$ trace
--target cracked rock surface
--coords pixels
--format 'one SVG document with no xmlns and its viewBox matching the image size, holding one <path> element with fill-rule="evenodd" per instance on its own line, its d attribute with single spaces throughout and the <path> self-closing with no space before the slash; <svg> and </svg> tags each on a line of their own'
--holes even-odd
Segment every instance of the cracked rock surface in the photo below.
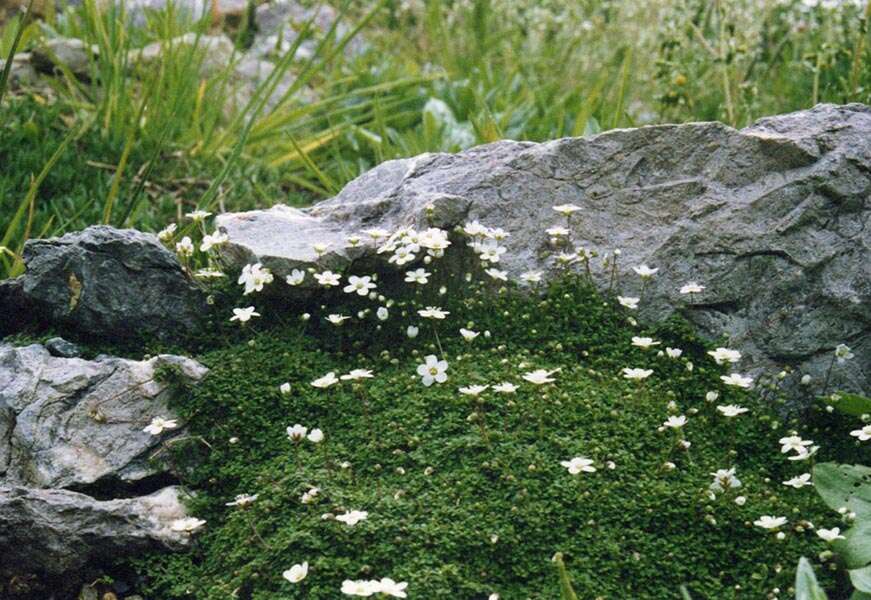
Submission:
<svg viewBox="0 0 871 600">
<path fill-rule="evenodd" d="M 643 316 L 661 319 L 679 310 L 712 339 L 727 334 L 730 344 L 745 353 L 744 369 L 789 365 L 818 378 L 824 377 L 836 344 L 847 343 L 857 357 L 833 372 L 833 388 L 871 393 L 871 108 L 853 103 L 846 106 L 824 105 L 790 114 L 766 118 L 740 131 L 717 123 L 654 126 L 614 131 L 587 138 L 567 138 L 544 143 L 501 141 L 456 154 L 428 154 L 384 163 L 349 183 L 337 196 L 303 211 L 280 205 L 267 210 L 221 215 L 216 223 L 231 236 L 226 255 L 239 266 L 257 260 L 273 270 L 279 283 L 293 268 L 388 269 L 384 261 L 373 262 L 374 246 L 351 246 L 346 238 L 368 228 L 427 227 L 426 206 L 433 208 L 429 224 L 448 229 L 472 220 L 510 232 L 500 267 L 514 277 L 527 270 L 558 271 L 546 254 L 546 228 L 566 223 L 551 207 L 571 202 L 584 208 L 571 221 L 573 243 L 601 253 L 622 249 L 617 289 L 623 295 L 639 296 L 641 283 L 630 267 L 645 264 L 661 269 L 645 292 Z M 708 288 L 690 304 L 677 290 L 691 280 Z M 313 242 L 330 243 L 330 251 L 319 261 L 312 247 Z M 279 284 L 274 289 L 288 296 L 305 290 Z M 593 271 L 600 286 L 607 286 L 607 273 Z"/>
</svg>

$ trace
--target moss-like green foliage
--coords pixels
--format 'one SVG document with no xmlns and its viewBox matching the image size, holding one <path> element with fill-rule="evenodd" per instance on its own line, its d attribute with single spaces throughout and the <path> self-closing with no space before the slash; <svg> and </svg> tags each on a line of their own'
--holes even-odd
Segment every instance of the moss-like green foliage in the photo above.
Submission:
<svg viewBox="0 0 871 600">
<path fill-rule="evenodd" d="M 407 582 L 410 599 L 481 599 L 496 591 L 502 599 L 557 599 L 561 585 L 550 558 L 561 551 L 578 598 L 677 599 L 684 583 L 695 599 L 764 598 L 776 588 L 786 597 L 799 556 L 816 556 L 827 547 L 803 521 L 830 525 L 830 514 L 811 487 L 795 490 L 780 482 L 809 470 L 809 463 L 787 461 L 776 442 L 793 426 L 778 419 L 775 402 L 722 386 L 718 368 L 686 327 L 676 322 L 648 331 L 629 325 L 627 313 L 574 279 L 553 287 L 544 297 L 471 294 L 452 303 L 448 320 L 434 322 L 449 366 L 447 383 L 426 388 L 414 372 L 425 354 L 439 354 L 429 322 L 423 322 L 418 339 L 404 337 L 412 307 L 394 306 L 387 322 L 339 327 L 310 324 L 265 325 L 216 334 L 224 343 L 199 357 L 212 371 L 176 408 L 190 421 L 193 438 L 176 453 L 186 484 L 199 492 L 190 504 L 195 515 L 208 521 L 189 553 L 145 557 L 136 562 L 150 596 L 163 599 L 337 599 L 343 579 L 391 578 Z M 357 368 L 372 369 L 375 378 L 318 390 L 309 383 L 332 370 L 338 375 Z M 743 487 L 709 499 L 711 472 L 735 466 Z M 477 399 L 458 393 L 458 386 L 505 381 L 521 385 L 515 394 L 484 393 Z M 632 346 L 631 336 L 646 334 L 685 352 L 678 360 Z M 326 441 L 291 443 L 284 429 L 296 423 L 324 430 Z M 787 516 L 784 540 L 751 524 L 762 515 Z M 597 472 L 572 476 L 559 462 L 581 455 L 594 459 Z M 554 385 L 537 386 L 521 381 L 520 374 L 537 368 L 556 369 Z M 311 565 L 307 579 L 297 585 L 284 580 L 281 572 L 305 560 Z M 653 368 L 655 375 L 640 385 L 622 378 L 621 367 Z M 365 510 L 369 518 L 352 528 L 325 515 Z M 716 404 L 746 405 L 750 412 L 730 420 L 717 413 Z M 686 414 L 688 422 L 681 432 L 659 428 L 670 414 Z M 259 494 L 247 508 L 224 506 L 238 494 Z M 461 326 L 490 334 L 466 343 L 457 332 Z M 302 503 L 301 495 L 315 486 L 321 490 L 313 503 Z M 717 402 L 705 401 L 709 390 L 720 391 Z M 284 381 L 292 385 L 289 395 L 278 391 Z M 683 437 L 692 444 L 687 451 L 677 443 Z M 190 467 L 192 453 L 205 458 Z M 828 443 L 820 453 L 840 451 Z"/>
</svg>

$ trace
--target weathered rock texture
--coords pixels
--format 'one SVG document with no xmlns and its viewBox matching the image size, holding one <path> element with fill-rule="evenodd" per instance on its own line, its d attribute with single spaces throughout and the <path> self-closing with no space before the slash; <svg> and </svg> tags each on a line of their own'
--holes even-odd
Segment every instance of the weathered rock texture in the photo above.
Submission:
<svg viewBox="0 0 871 600">
<path fill-rule="evenodd" d="M 433 205 L 432 224 L 447 228 L 475 219 L 490 227 L 501 227 L 510 232 L 501 266 L 512 275 L 538 268 L 554 274 L 553 261 L 541 259 L 549 239 L 543 229 L 566 222 L 551 207 L 570 202 L 584 207 L 570 222 L 575 243 L 601 252 L 622 249 L 618 290 L 625 295 L 637 295 L 641 284 L 630 268 L 643 263 L 661 269 L 647 291 L 645 315 L 660 318 L 680 309 L 712 339 L 725 333 L 746 356 L 742 369 L 788 364 L 822 378 L 837 343 L 848 343 L 857 357 L 834 370 L 833 387 L 871 392 L 871 108 L 856 104 L 845 106 L 821 105 L 806 111 L 764 119 L 740 131 L 715 123 L 657 126 L 615 131 L 592 137 L 563 139 L 541 144 L 505 141 L 478 147 L 456 155 L 432 154 L 386 162 L 350 183 L 338 196 L 304 211 L 281 206 L 263 211 L 222 215 L 216 222 L 229 233 L 228 256 L 241 263 L 258 260 L 282 277 L 297 267 L 353 268 L 373 254 L 374 247 L 350 247 L 346 237 L 367 228 L 426 227 L 425 207 Z M 690 279 L 708 287 L 692 306 L 677 291 Z M 330 243 L 331 252 L 318 262 L 312 243 Z M 298 288 L 280 286 L 288 295 Z"/>
<path fill-rule="evenodd" d="M 132 230 L 120 230 L 104 226 L 95 226 L 58 238 L 28 241 L 24 250 L 25 272 L 22 291 L 24 297 L 41 320 L 60 325 L 86 336 L 91 335 L 115 339 L 134 338 L 146 335 L 169 338 L 195 329 L 206 306 L 204 296 L 186 274 L 174 254 L 162 246 L 155 236 Z"/>
<path fill-rule="evenodd" d="M 130 556 L 154 547 L 181 548 L 189 542 L 189 535 L 171 530 L 171 522 L 186 515 L 177 487 L 168 487 L 153 494 L 138 498 L 97 501 L 87 495 L 65 490 L 37 489 L 0 484 L 0 568 L 29 573 L 37 572 L 58 575 L 71 572 L 95 560 L 113 561 L 120 556 Z"/>
<path fill-rule="evenodd" d="M 81 488 L 106 478 L 122 481 L 135 481 L 156 474 L 148 458 L 161 444 L 162 438 L 142 431 L 154 417 L 173 417 L 167 403 L 175 391 L 170 385 L 157 379 L 158 369 L 171 366 L 191 384 L 205 376 L 206 369 L 194 360 L 163 354 L 144 362 L 108 357 L 93 361 L 52 356 L 41 344 L 19 347 L 1 345 L 0 350 L 0 474 L 5 470 L 7 482 L 43 488 Z"/>
</svg>

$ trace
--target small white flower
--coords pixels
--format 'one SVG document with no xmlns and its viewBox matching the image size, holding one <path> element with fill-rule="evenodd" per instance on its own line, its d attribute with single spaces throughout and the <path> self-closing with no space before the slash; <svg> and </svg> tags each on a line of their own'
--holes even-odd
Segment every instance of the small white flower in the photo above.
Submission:
<svg viewBox="0 0 871 600">
<path fill-rule="evenodd" d="M 463 387 L 459 388 L 459 392 L 464 395 L 468 395 L 477 397 L 478 396 L 489 388 L 489 385 L 470 385 L 472 386 Z"/>
<path fill-rule="evenodd" d="M 817 535 L 826 542 L 831 543 L 839 539 L 847 539 L 842 535 L 840 533 L 840 528 L 836 527 L 831 529 L 827 529 L 821 528 L 816 531 Z"/>
<path fill-rule="evenodd" d="M 805 473 L 795 477 L 781 483 L 786 486 L 792 487 L 796 489 L 799 489 L 803 487 L 813 485 L 811 479 L 811 473 Z"/>
<path fill-rule="evenodd" d="M 321 273 L 315 273 L 314 276 L 319 284 L 325 287 L 333 287 L 338 286 L 340 281 L 341 275 L 328 270 Z"/>
<path fill-rule="evenodd" d="M 327 316 L 327 321 L 334 325 L 341 325 L 346 320 L 350 319 L 350 317 L 345 315 L 337 314 L 331 314 Z"/>
<path fill-rule="evenodd" d="M 851 431 L 850 435 L 859 439 L 859 441 L 868 441 L 871 437 L 871 425 L 865 425 L 860 429 Z"/>
<path fill-rule="evenodd" d="M 677 416 L 672 415 L 663 423 L 663 427 L 671 428 L 676 429 L 682 428 L 687 422 L 687 417 L 683 415 Z"/>
<path fill-rule="evenodd" d="M 507 281 L 507 272 L 493 268 L 489 268 L 484 271 L 487 275 L 494 279 L 502 281 Z"/>
<path fill-rule="evenodd" d="M 676 348 L 666 347 L 665 351 L 666 355 L 670 358 L 679 358 L 682 354 L 683 350 Z"/>
<path fill-rule="evenodd" d="M 786 453 L 792 451 L 799 453 L 805 452 L 807 451 L 807 447 L 812 445 L 814 441 L 808 440 L 804 440 L 800 437 L 796 435 L 792 435 L 781 438 L 779 442 L 781 445 L 781 453 Z"/>
<path fill-rule="evenodd" d="M 236 495 L 233 501 L 225 503 L 226 506 L 235 506 L 244 507 L 249 505 L 256 501 L 258 497 L 257 493 L 252 495 L 246 494 L 240 494 Z"/>
<path fill-rule="evenodd" d="M 347 374 L 341 376 L 341 380 L 349 380 L 353 381 L 358 380 L 372 378 L 373 375 L 371 370 L 363 369 L 354 369 Z"/>
<path fill-rule="evenodd" d="M 461 335 L 465 341 L 470 342 L 474 340 L 481 333 L 470 330 L 463 328 L 459 330 Z"/>
<path fill-rule="evenodd" d="M 564 216 L 569 216 L 575 212 L 582 210 L 582 208 L 574 204 L 568 203 L 567 204 L 557 205 L 552 207 L 554 211 L 559 213 Z"/>
<path fill-rule="evenodd" d="M 596 468 L 592 466 L 594 461 L 585 457 L 575 457 L 567 461 L 561 461 L 560 464 L 568 470 L 571 475 L 577 475 L 583 472 L 591 473 L 596 471 Z"/>
<path fill-rule="evenodd" d="M 320 257 L 324 255 L 327 251 L 330 245 L 329 243 L 315 243 L 312 247 L 317 256 Z"/>
<path fill-rule="evenodd" d="M 364 296 L 368 295 L 370 291 L 376 288 L 376 284 L 372 282 L 372 276 L 364 276 L 360 277 L 352 275 L 348 279 L 348 285 L 343 288 L 344 293 L 355 293 L 360 296 Z"/>
<path fill-rule="evenodd" d="M 644 264 L 638 266 L 632 267 L 636 274 L 638 274 L 641 278 L 646 279 L 650 278 L 658 272 L 659 268 L 652 268 Z"/>
<path fill-rule="evenodd" d="M 423 385 L 428 387 L 435 383 L 444 383 L 448 378 L 446 372 L 448 368 L 448 363 L 444 360 L 440 360 L 434 355 L 429 355 L 425 357 L 425 362 L 417 367 L 417 373 L 421 376 Z"/>
<path fill-rule="evenodd" d="M 176 252 L 179 256 L 184 257 L 188 257 L 192 255 L 194 251 L 194 247 L 190 237 L 184 236 L 181 241 L 176 244 Z"/>
<path fill-rule="evenodd" d="M 335 519 L 348 525 L 349 526 L 353 526 L 362 521 L 367 519 L 368 515 L 367 511 L 352 510 L 346 513 L 336 516 Z"/>
<path fill-rule="evenodd" d="M 291 386 L 289 382 L 285 382 L 279 386 L 280 393 L 283 395 L 289 395 L 291 391 Z"/>
<path fill-rule="evenodd" d="M 154 417 L 148 425 L 143 430 L 143 431 L 152 435 L 160 435 L 163 431 L 174 429 L 178 427 L 177 421 L 173 419 L 165 419 L 161 417 Z"/>
<path fill-rule="evenodd" d="M 422 317 L 436 319 L 440 320 L 445 319 L 446 316 L 450 314 L 448 311 L 444 311 L 438 307 L 427 306 L 426 309 L 418 310 L 418 314 Z"/>
<path fill-rule="evenodd" d="M 312 487 L 301 495 L 300 499 L 301 503 L 306 504 L 310 504 L 315 502 L 316 498 L 320 491 L 320 489 L 316 487 Z"/>
<path fill-rule="evenodd" d="M 212 215 L 212 213 L 202 210 L 196 210 L 186 214 L 188 218 L 195 222 L 200 222 Z"/>
<path fill-rule="evenodd" d="M 299 583 L 307 576 L 309 567 L 307 561 L 302 563 L 293 565 L 290 569 L 283 572 L 282 577 L 291 583 Z"/>
<path fill-rule="evenodd" d="M 503 382 L 497 385 L 493 385 L 492 389 L 496 392 L 501 393 L 515 393 L 518 388 L 519 387 L 509 382 Z"/>
<path fill-rule="evenodd" d="M 713 473 L 711 473 L 714 479 L 709 488 L 712 492 L 721 493 L 727 490 L 741 488 L 742 483 L 735 475 L 735 467 L 728 469 L 720 469 Z"/>
<path fill-rule="evenodd" d="M 839 344 L 835 350 L 835 355 L 839 363 L 842 363 L 854 357 L 854 355 L 851 350 L 847 345 L 843 344 Z"/>
<path fill-rule="evenodd" d="M 527 283 L 539 283 L 542 281 L 543 273 L 540 271 L 530 271 L 528 272 L 522 273 L 519 277 L 522 282 Z"/>
<path fill-rule="evenodd" d="M 378 583 L 378 589 L 381 594 L 398 598 L 406 598 L 407 596 L 405 590 L 408 586 L 408 582 L 397 582 L 389 578 L 382 578 Z"/>
<path fill-rule="evenodd" d="M 406 334 L 408 338 L 412 339 L 416 338 L 419 333 L 419 328 L 415 326 L 408 326 L 407 331 L 406 329 Z"/>
<path fill-rule="evenodd" d="M 258 292 L 262 291 L 265 285 L 271 283 L 274 278 L 270 270 L 264 267 L 259 263 L 247 264 L 243 269 L 238 280 L 239 285 L 244 285 L 243 295 L 248 295 L 254 292 Z"/>
<path fill-rule="evenodd" d="M 305 277 L 305 272 L 298 269 L 294 269 L 291 274 L 286 277 L 286 284 L 293 286 L 298 286 L 304 281 Z"/>
<path fill-rule="evenodd" d="M 222 245 L 229 241 L 229 237 L 226 233 L 216 232 L 210 235 L 205 235 L 201 243 L 200 250 L 203 252 L 207 252 L 214 247 L 217 247 Z"/>
<path fill-rule="evenodd" d="M 325 375 L 311 382 L 311 385 L 314 387 L 324 389 L 336 384 L 339 380 L 336 376 L 334 372 L 330 372 Z"/>
<path fill-rule="evenodd" d="M 632 345 L 644 349 L 661 344 L 659 343 L 661 342 L 655 341 L 651 338 L 647 337 L 642 337 L 632 336 Z"/>
<path fill-rule="evenodd" d="M 422 268 L 418 268 L 417 270 L 411 271 L 406 272 L 404 281 L 408 283 L 415 283 L 423 285 L 428 283 L 428 278 L 432 275 Z"/>
<path fill-rule="evenodd" d="M 176 223 L 171 223 L 159 232 L 157 236 L 160 240 L 164 242 L 168 242 L 173 236 L 176 231 L 177 227 Z"/>
<path fill-rule="evenodd" d="M 637 380 L 642 380 L 648 378 L 654 371 L 649 369 L 635 368 L 623 368 L 622 371 L 624 378 L 628 379 Z"/>
<path fill-rule="evenodd" d="M 254 317 L 259 317 L 260 315 L 253 306 L 250 306 L 245 308 L 234 308 L 233 311 L 234 316 L 230 318 L 230 321 L 238 321 L 243 324 L 249 321 Z"/>
<path fill-rule="evenodd" d="M 380 592 L 381 587 L 379 581 L 357 580 L 344 580 L 342 584 L 341 591 L 344 595 L 369 597 Z"/>
<path fill-rule="evenodd" d="M 735 417 L 748 411 L 749 409 L 740 406 L 738 405 L 731 404 L 727 405 L 718 405 L 717 410 L 722 414 L 727 417 Z"/>
<path fill-rule="evenodd" d="M 286 428 L 286 432 L 288 437 L 291 441 L 298 442 L 305 438 L 308 432 L 308 428 L 299 424 L 295 424 L 294 426 L 290 426 Z"/>
<path fill-rule="evenodd" d="M 308 433 L 307 438 L 309 442 L 315 443 L 319 443 L 323 441 L 325 436 L 322 430 L 317 428 L 314 428 Z"/>
<path fill-rule="evenodd" d="M 707 353 L 713 357 L 717 364 L 721 365 L 727 362 L 732 364 L 739 362 L 741 358 L 741 354 L 738 350 L 733 350 L 721 347 L 719 347 L 715 350 Z"/>
<path fill-rule="evenodd" d="M 558 369 L 549 371 L 542 369 L 539 369 L 526 373 L 521 377 L 526 381 L 536 385 L 540 385 L 552 383 L 556 380 L 550 376 L 560 370 Z"/>
<path fill-rule="evenodd" d="M 205 525 L 206 521 L 192 517 L 187 517 L 174 520 L 170 526 L 173 531 L 191 533 Z"/>
<path fill-rule="evenodd" d="M 705 288 L 706 287 L 694 282 L 689 282 L 680 288 L 680 294 L 686 295 L 687 294 L 695 294 L 700 293 L 704 291 Z"/>
<path fill-rule="evenodd" d="M 617 296 L 618 302 L 623 306 L 629 309 L 633 310 L 637 310 L 640 298 L 634 297 L 629 297 Z"/>
<path fill-rule="evenodd" d="M 787 523 L 787 517 L 777 517 L 764 515 L 752 523 L 756 526 L 765 529 L 775 529 L 780 527 Z"/>
<path fill-rule="evenodd" d="M 727 385 L 733 386 L 745 389 L 748 389 L 752 386 L 753 380 L 752 378 L 743 376 L 737 373 L 733 373 L 727 376 L 723 375 L 719 378 Z"/>
<path fill-rule="evenodd" d="M 719 393 L 715 391 L 708 391 L 705 397 L 706 401 L 711 402 L 712 402 L 716 401 L 719 397 Z"/>
</svg>

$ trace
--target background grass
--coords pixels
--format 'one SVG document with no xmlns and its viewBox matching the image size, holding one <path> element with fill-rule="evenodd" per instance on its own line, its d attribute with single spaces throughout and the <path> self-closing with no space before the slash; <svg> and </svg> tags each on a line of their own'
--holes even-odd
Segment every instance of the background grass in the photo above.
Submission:
<svg viewBox="0 0 871 600">
<path fill-rule="evenodd" d="M 106 10 L 89 0 L 82 7 L 57 12 L 36 23 L 16 16 L 0 28 L 0 56 L 10 52 L 19 25 L 25 25 L 19 49 L 27 51 L 56 36 L 79 37 L 98 49 L 83 80 L 64 70 L 38 88 L 8 93 L 0 106 L 0 241 L 11 253 L 0 252 L 0 275 L 17 275 L 23 266 L 15 259 L 27 237 L 55 235 L 99 222 L 156 230 L 194 207 L 233 211 L 282 202 L 305 204 L 333 194 L 348 181 L 383 160 L 431 151 L 452 151 L 502 138 L 542 140 L 649 123 L 718 120 L 740 127 L 761 116 L 809 107 L 818 102 L 868 102 L 871 86 L 866 2 L 816 3 L 810 0 L 587 0 L 580 2 L 528 0 L 390 0 L 336 4 L 346 28 L 323 31 L 303 23 L 300 40 L 315 39 L 318 49 L 309 60 L 293 60 L 293 51 L 278 56 L 275 80 L 264 82 L 249 101 L 227 108 L 236 78 L 230 68 L 202 71 L 208 54 L 202 44 L 167 44 L 187 31 L 202 36 L 223 31 L 236 40 L 241 53 L 253 33 L 248 25 L 189 21 L 172 10 L 151 14 L 144 27 L 131 27 L 122 8 Z M 168 45 L 161 59 L 148 68 L 131 69 L 128 52 L 156 40 Z M 297 78 L 286 98 L 277 106 L 263 105 L 268 89 L 287 72 Z M 363 51 L 346 52 L 353 39 L 362 43 Z"/>
</svg>

